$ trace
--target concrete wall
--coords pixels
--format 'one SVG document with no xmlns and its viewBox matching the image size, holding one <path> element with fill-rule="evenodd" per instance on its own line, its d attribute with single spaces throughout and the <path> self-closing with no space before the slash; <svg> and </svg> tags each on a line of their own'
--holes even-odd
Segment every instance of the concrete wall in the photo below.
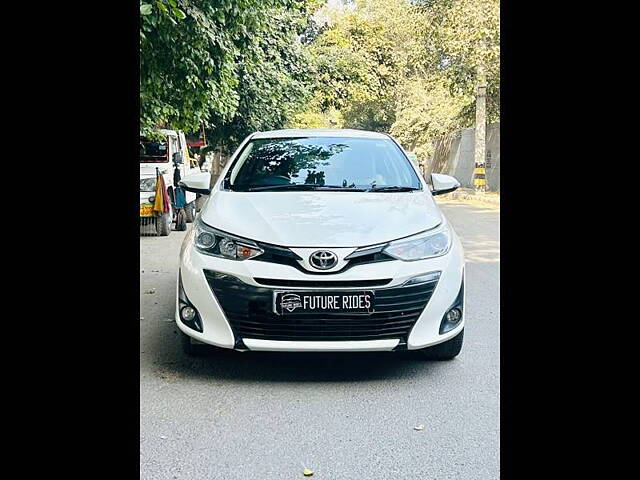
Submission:
<svg viewBox="0 0 640 480">
<path fill-rule="evenodd" d="M 454 176 L 460 181 L 462 187 L 473 188 L 474 152 L 475 128 L 466 128 L 451 134 L 436 141 L 434 157 L 426 166 L 426 174 L 434 173 L 442 173 Z M 487 159 L 486 174 L 488 189 L 492 191 L 500 191 L 500 123 L 487 124 L 486 137 L 486 147 Z"/>
</svg>

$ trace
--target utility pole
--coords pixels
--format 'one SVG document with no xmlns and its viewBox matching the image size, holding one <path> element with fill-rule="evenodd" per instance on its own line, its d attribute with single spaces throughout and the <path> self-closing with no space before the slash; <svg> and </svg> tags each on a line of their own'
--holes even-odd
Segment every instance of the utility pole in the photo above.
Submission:
<svg viewBox="0 0 640 480">
<path fill-rule="evenodd" d="M 483 68 L 480 64 L 478 67 L 478 81 L 476 97 L 476 115 L 474 157 L 475 165 L 473 177 L 474 188 L 476 192 L 486 192 L 486 155 L 485 151 L 486 147 L 486 79 Z"/>
</svg>

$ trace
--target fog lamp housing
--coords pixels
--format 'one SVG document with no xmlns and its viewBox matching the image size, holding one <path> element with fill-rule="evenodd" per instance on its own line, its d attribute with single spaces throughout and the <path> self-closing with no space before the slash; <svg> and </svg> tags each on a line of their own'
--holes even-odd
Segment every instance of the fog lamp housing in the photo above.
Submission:
<svg viewBox="0 0 640 480">
<path fill-rule="evenodd" d="M 178 283 L 178 316 L 183 324 L 192 329 L 201 333 L 203 332 L 202 322 L 197 310 L 188 299 L 184 291 L 181 279 L 181 275 L 179 272 Z"/>
<path fill-rule="evenodd" d="M 446 321 L 452 324 L 453 325 L 455 325 L 459 323 L 462 317 L 462 315 L 461 311 L 457 308 L 452 308 L 454 309 L 449 310 L 446 315 Z"/>
<path fill-rule="evenodd" d="M 192 322 L 195 318 L 197 314 L 194 308 L 190 306 L 183 306 L 180 310 L 180 315 L 181 319 L 185 322 Z"/>
<path fill-rule="evenodd" d="M 441 321 L 439 332 L 442 335 L 456 328 L 461 324 L 463 317 L 464 291 L 464 273 L 463 278 L 459 292 L 454 302 L 451 306 L 445 313 Z"/>
</svg>

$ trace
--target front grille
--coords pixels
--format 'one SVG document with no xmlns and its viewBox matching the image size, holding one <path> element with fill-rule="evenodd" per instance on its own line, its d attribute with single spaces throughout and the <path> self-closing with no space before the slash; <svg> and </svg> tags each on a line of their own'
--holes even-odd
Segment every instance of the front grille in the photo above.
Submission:
<svg viewBox="0 0 640 480">
<path fill-rule="evenodd" d="M 332 313 L 276 315 L 273 311 L 273 289 L 249 285 L 232 276 L 205 270 L 205 275 L 211 288 L 218 300 L 237 338 L 247 338 L 271 340 L 332 341 L 392 339 L 398 338 L 405 343 L 414 324 L 426 306 L 436 286 L 437 281 L 418 285 L 374 289 L 376 311 L 368 315 L 338 314 Z"/>
<path fill-rule="evenodd" d="M 298 269 L 302 269 L 301 268 L 297 260 L 303 260 L 299 256 L 292 251 L 290 249 L 260 242 L 255 242 L 263 249 L 264 253 L 253 260 L 257 261 L 280 264 L 284 265 L 288 265 Z"/>
<path fill-rule="evenodd" d="M 306 288 L 321 288 L 340 287 L 349 288 L 366 287 L 383 286 L 391 282 L 392 279 L 369 280 L 353 281 L 306 281 L 278 279 L 253 278 L 256 282 L 266 286 L 283 287 Z"/>
<path fill-rule="evenodd" d="M 290 249 L 260 242 L 255 242 L 265 251 L 262 255 L 255 257 L 253 260 L 262 262 L 273 263 L 290 266 L 306 274 L 311 274 L 320 276 L 341 273 L 357 265 L 375 263 L 396 260 L 380 251 L 374 251 L 365 255 L 351 255 L 346 264 L 341 270 L 329 272 L 307 270 L 297 261 L 302 259 Z"/>
</svg>

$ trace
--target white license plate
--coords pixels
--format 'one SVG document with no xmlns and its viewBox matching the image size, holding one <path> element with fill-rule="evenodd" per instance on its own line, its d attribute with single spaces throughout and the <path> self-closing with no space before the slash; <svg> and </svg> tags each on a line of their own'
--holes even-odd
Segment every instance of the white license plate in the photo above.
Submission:
<svg viewBox="0 0 640 480">
<path fill-rule="evenodd" d="M 312 291 L 308 292 L 298 291 L 274 291 L 274 312 L 279 315 L 300 314 L 329 313 L 351 313 L 366 314 L 374 312 L 374 292 L 369 290 L 367 291 L 351 291 L 347 292 L 343 291 Z"/>
</svg>

